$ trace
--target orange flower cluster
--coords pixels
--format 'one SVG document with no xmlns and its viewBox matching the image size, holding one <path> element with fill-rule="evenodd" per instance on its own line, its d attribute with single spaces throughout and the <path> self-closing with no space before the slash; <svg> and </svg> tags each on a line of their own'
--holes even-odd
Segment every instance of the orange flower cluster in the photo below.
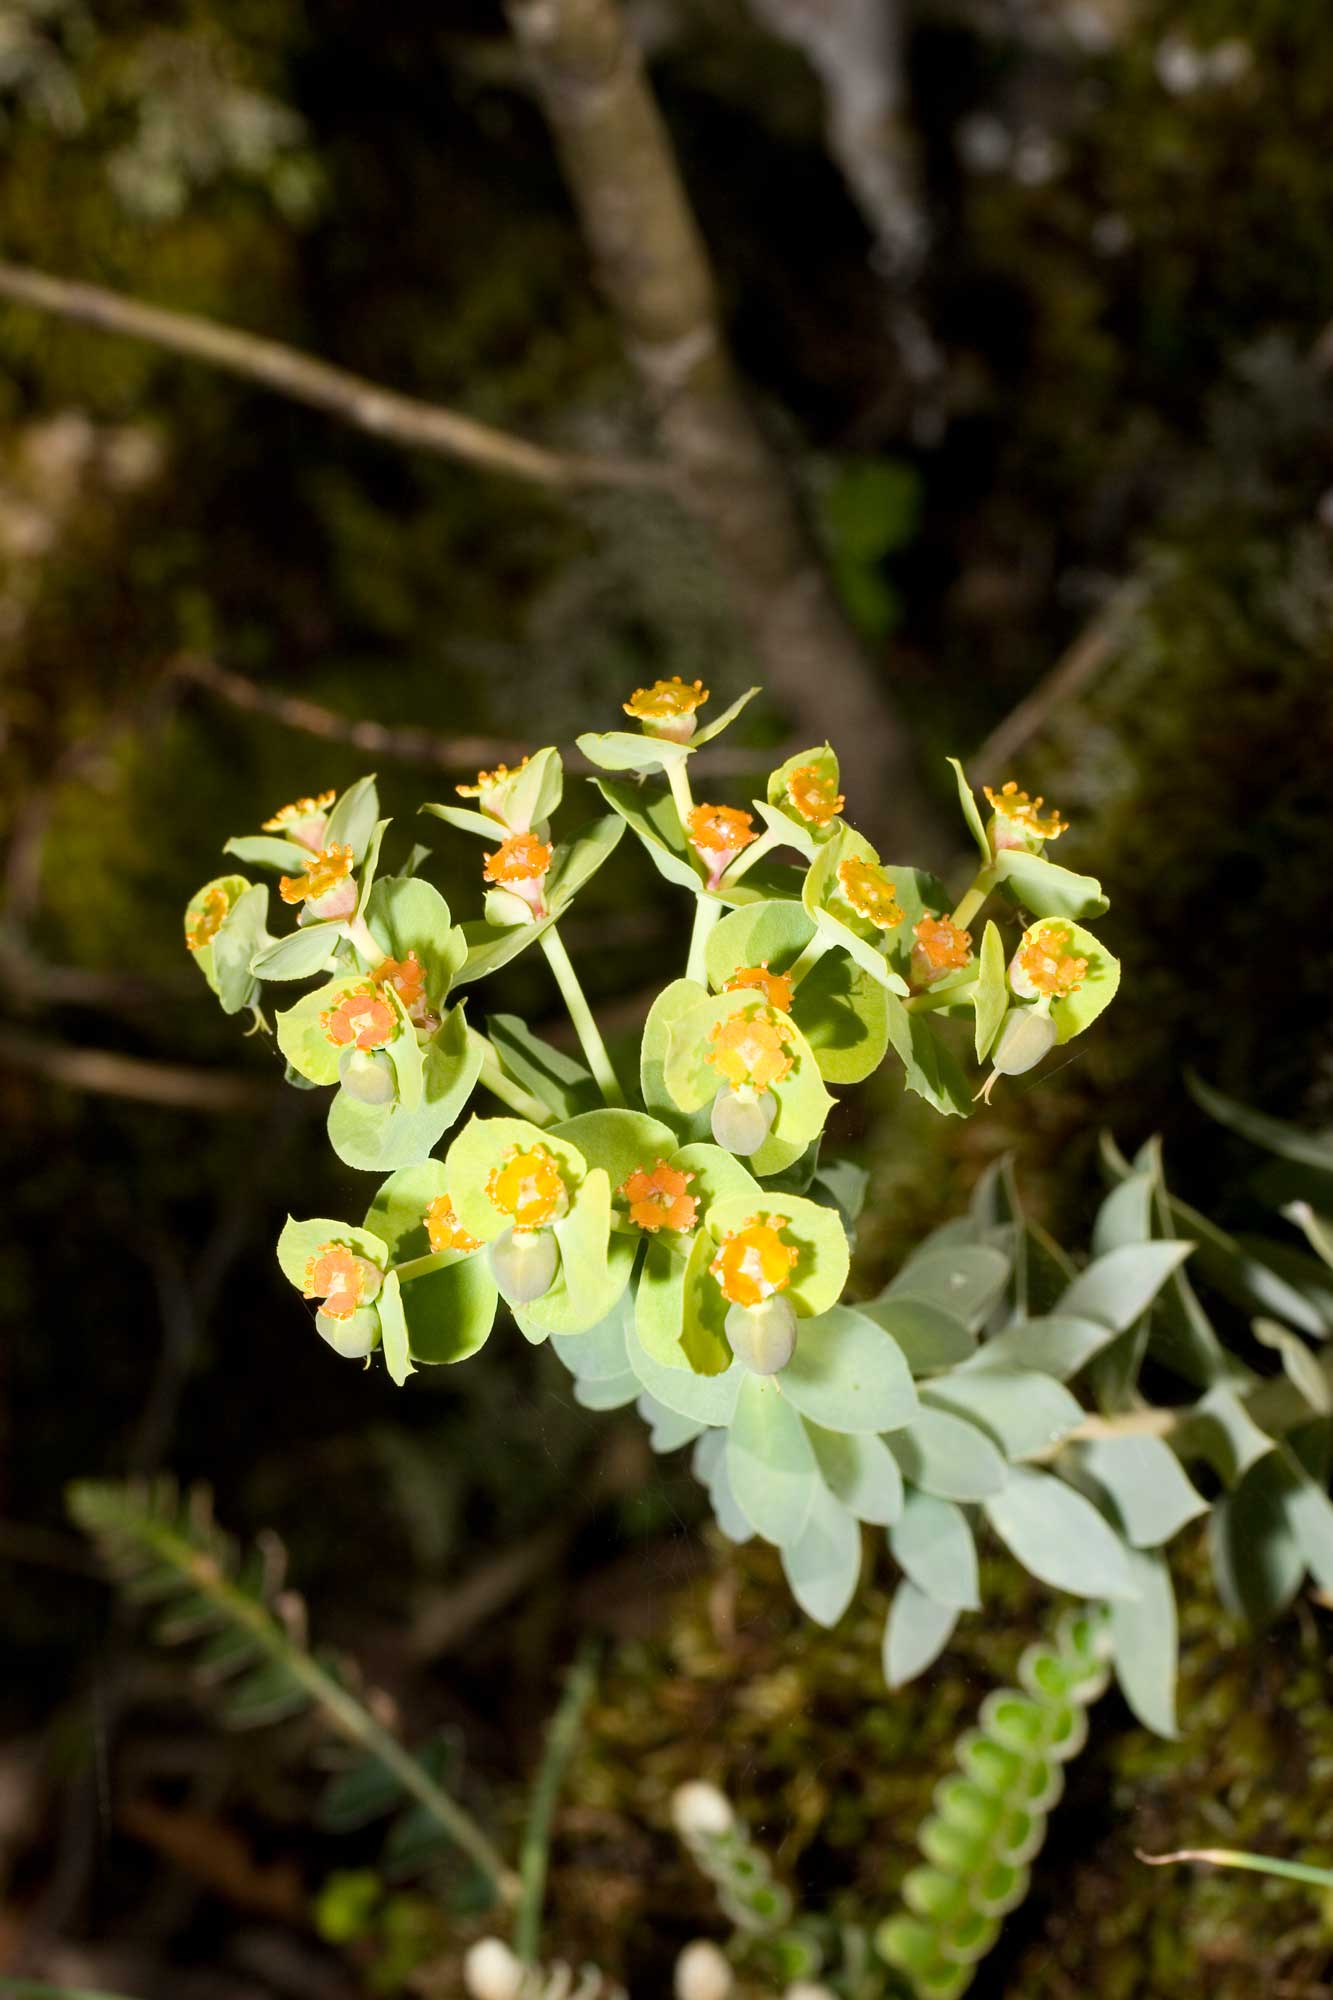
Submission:
<svg viewBox="0 0 1333 2000">
<path fill-rule="evenodd" d="M 515 1148 L 503 1165 L 493 1169 L 487 1181 L 486 1192 L 496 1208 L 511 1218 L 516 1230 L 531 1230 L 552 1223 L 564 1210 L 568 1198 L 556 1160 L 540 1145 L 527 1149 Z"/>
<path fill-rule="evenodd" d="M 425 1221 L 430 1249 L 435 1254 L 450 1251 L 474 1252 L 481 1247 L 480 1241 L 461 1228 L 450 1197 L 447 1193 L 435 1198 L 426 1210 Z"/>
<path fill-rule="evenodd" d="M 709 1267 L 726 1300 L 744 1308 L 754 1308 L 787 1286 L 800 1254 L 795 1247 L 782 1242 L 780 1232 L 787 1226 L 788 1218 L 774 1214 L 765 1219 L 757 1215 L 750 1218 L 740 1230 L 729 1232 Z"/>
<path fill-rule="evenodd" d="M 793 1059 L 785 1049 L 782 1027 L 760 1012 L 750 1015 L 738 1014 L 714 1024 L 710 1038 L 712 1045 L 705 1059 L 735 1088 L 747 1087 L 761 1093 L 784 1078 L 793 1067 Z"/>
<path fill-rule="evenodd" d="M 858 857 L 849 857 L 838 864 L 837 875 L 841 892 L 856 913 L 880 929 L 887 930 L 895 928 L 903 921 L 904 913 L 898 903 L 895 886 L 880 868 Z"/>
<path fill-rule="evenodd" d="M 674 1169 L 659 1159 L 653 1169 L 636 1168 L 617 1191 L 629 1204 L 629 1219 L 651 1235 L 663 1227 L 680 1233 L 694 1228 L 697 1216 L 698 1200 L 687 1192 L 693 1174 Z"/>
<path fill-rule="evenodd" d="M 790 1015 L 793 1001 L 793 985 L 789 975 L 771 973 L 765 960 L 759 966 L 740 968 L 725 982 L 724 991 L 755 989 L 762 992 L 768 1004 L 779 1012 Z"/>
<path fill-rule="evenodd" d="M 787 798 L 793 809 L 805 823 L 820 827 L 827 826 L 842 810 L 846 802 L 844 795 L 837 791 L 833 779 L 814 765 L 800 767 L 788 774 L 786 781 Z"/>
</svg>

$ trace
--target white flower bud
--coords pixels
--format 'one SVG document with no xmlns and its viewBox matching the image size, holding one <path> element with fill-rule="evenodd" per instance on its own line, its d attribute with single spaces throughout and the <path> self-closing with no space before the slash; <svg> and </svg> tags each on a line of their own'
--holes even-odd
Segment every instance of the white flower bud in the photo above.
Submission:
<svg viewBox="0 0 1333 2000">
<path fill-rule="evenodd" d="M 392 1062 L 383 1052 L 352 1048 L 342 1055 L 339 1066 L 341 1084 L 346 1093 L 360 1102 L 372 1105 L 380 1105 L 393 1101 L 398 1086 Z"/>
<path fill-rule="evenodd" d="M 775 1375 L 790 1362 L 796 1344 L 797 1316 L 786 1296 L 774 1295 L 755 1307 L 732 1306 L 726 1315 L 725 1330 L 734 1354 L 747 1369 L 759 1375 Z"/>
<path fill-rule="evenodd" d="M 544 1228 L 535 1230 L 509 1229 L 492 1243 L 488 1253 L 492 1271 L 501 1293 L 510 1305 L 523 1306 L 545 1295 L 555 1281 L 559 1263 L 559 1247 L 553 1231 Z"/>
<path fill-rule="evenodd" d="M 523 1985 L 523 1966 L 510 1947 L 497 1938 L 488 1936 L 474 1943 L 465 1954 L 463 1962 L 463 1978 L 466 1989 L 472 2000 L 517 2000 Z"/>
<path fill-rule="evenodd" d="M 714 1099 L 711 1115 L 711 1127 L 714 1139 L 723 1149 L 740 1156 L 749 1156 L 758 1151 L 768 1137 L 777 1113 L 777 1101 L 771 1092 L 756 1093 L 748 1089 L 735 1089 L 724 1084 Z"/>
<path fill-rule="evenodd" d="M 732 1969 L 721 1949 L 709 1940 L 694 1940 L 682 1950 L 677 1959 L 674 1974 L 674 1992 L 677 2000 L 726 2000 L 734 1985 Z"/>
<path fill-rule="evenodd" d="M 677 1788 L 671 1799 L 671 1813 L 673 1825 L 682 1839 L 715 1838 L 730 1832 L 736 1820 L 729 1800 L 719 1788 L 704 1781 L 688 1781 Z"/>
<path fill-rule="evenodd" d="M 1031 1070 L 1049 1053 L 1056 1040 L 1056 1028 L 1048 1013 L 1039 1007 L 1012 1008 L 1005 1018 L 992 1053 L 994 1070 L 1003 1075 L 1019 1075 Z"/>
</svg>

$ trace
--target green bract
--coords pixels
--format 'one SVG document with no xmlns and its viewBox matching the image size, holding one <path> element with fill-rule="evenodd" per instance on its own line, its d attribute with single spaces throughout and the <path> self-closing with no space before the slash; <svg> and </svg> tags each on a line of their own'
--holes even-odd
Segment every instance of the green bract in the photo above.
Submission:
<svg viewBox="0 0 1333 2000">
<path fill-rule="evenodd" d="M 586 733 L 576 738 L 578 748 L 590 762 L 605 770 L 615 771 L 630 770 L 644 773 L 669 770 L 684 763 L 693 750 L 712 740 L 728 726 L 760 690 L 753 686 L 736 699 L 711 722 L 695 729 L 688 739 L 679 742 L 640 731 L 625 729 L 602 733 Z"/>
<path fill-rule="evenodd" d="M 883 870 L 874 847 L 852 828 L 844 825 L 820 850 L 807 873 L 802 892 L 803 907 L 828 944 L 842 947 L 877 982 L 894 993 L 905 995 L 909 991 L 906 982 L 893 968 L 893 930 L 905 927 L 905 913 L 899 924 L 885 930 L 860 914 L 849 901 L 838 871 L 847 863 L 862 863 L 880 870 L 892 881 L 892 871 Z"/>
<path fill-rule="evenodd" d="M 831 746 L 827 743 L 818 748 L 795 753 L 773 772 L 768 781 L 765 801 L 754 801 L 755 809 L 771 824 L 779 824 L 787 844 L 796 848 L 807 860 L 840 830 L 842 823 L 835 810 L 825 819 L 823 810 L 813 815 L 799 806 L 800 778 L 808 774 L 816 780 L 818 797 L 830 803 L 838 796 L 839 762 Z"/>
<path fill-rule="evenodd" d="M 830 951 L 817 960 L 795 986 L 790 1014 L 812 1050 L 825 1081 L 842 1084 L 859 1083 L 879 1066 L 887 1047 L 888 1033 L 884 988 L 853 960 Z M 791 901 L 767 900 L 744 906 L 723 916 L 708 939 L 705 962 L 712 986 L 725 990 L 741 973 L 761 968 L 782 975 L 794 965 L 818 932 L 801 905 Z"/>
<path fill-rule="evenodd" d="M 834 1101 L 824 1087 L 815 1055 L 791 1017 L 778 1014 L 757 990 L 742 989 L 712 997 L 681 1014 L 670 1026 L 663 1080 L 666 1093 L 680 1111 L 689 1115 L 709 1105 L 729 1082 L 718 1063 L 718 1034 L 731 1021 L 757 1021 L 771 1026 L 791 1067 L 767 1087 L 778 1105 L 769 1138 L 752 1158 L 754 1171 L 761 1175 L 777 1171 L 794 1159 L 821 1131 Z"/>
</svg>

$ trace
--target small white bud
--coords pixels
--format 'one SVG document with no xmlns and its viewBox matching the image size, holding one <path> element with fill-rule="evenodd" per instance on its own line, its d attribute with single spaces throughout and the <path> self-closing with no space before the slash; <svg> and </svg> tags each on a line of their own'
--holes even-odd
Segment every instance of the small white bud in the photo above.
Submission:
<svg viewBox="0 0 1333 2000">
<path fill-rule="evenodd" d="M 723 1149 L 740 1156 L 749 1156 L 758 1151 L 768 1137 L 776 1116 L 778 1102 L 771 1092 L 756 1093 L 748 1089 L 737 1089 L 724 1085 L 714 1099 L 711 1115 L 711 1127 L 714 1139 Z"/>
<path fill-rule="evenodd" d="M 725 1332 L 737 1359 L 750 1371 L 765 1376 L 778 1373 L 792 1359 L 797 1337 L 797 1317 L 791 1304 L 784 1296 L 774 1295 L 755 1307 L 732 1306 L 726 1315 Z"/>
<path fill-rule="evenodd" d="M 677 1788 L 671 1799 L 671 1814 L 674 1827 L 683 1839 L 718 1837 L 730 1832 L 736 1820 L 729 1800 L 719 1788 L 704 1781 L 688 1781 Z"/>
<path fill-rule="evenodd" d="M 726 2000 L 733 1988 L 734 1980 L 731 1965 L 717 1945 L 708 1940 L 695 1940 L 686 1946 L 677 1957 L 674 1975 L 674 1992 L 677 2000 Z"/>
<path fill-rule="evenodd" d="M 1048 1013 L 1039 1007 L 1012 1008 L 1005 1018 L 992 1053 L 992 1061 L 995 1071 L 1003 1075 L 1019 1075 L 1031 1070 L 1049 1053 L 1056 1041 L 1056 1028 Z"/>
<path fill-rule="evenodd" d="M 352 1048 L 340 1060 L 340 1078 L 343 1089 L 356 1100 L 371 1105 L 380 1105 L 392 1101 L 397 1091 L 396 1077 L 391 1060 L 382 1051 L 371 1051 Z"/>
<path fill-rule="evenodd" d="M 817 1981 L 799 1980 L 789 1983 L 784 1990 L 783 2000 L 837 2000 L 830 1988 Z"/>
<path fill-rule="evenodd" d="M 522 1306 L 544 1296 L 555 1282 L 559 1261 L 559 1245 L 551 1229 L 527 1230 L 509 1229 L 492 1243 L 489 1250 L 489 1261 L 498 1287 L 509 1305 Z"/>
<path fill-rule="evenodd" d="M 465 1954 L 463 1962 L 463 1978 L 466 1989 L 472 2000 L 518 2000 L 523 1981 L 523 1966 L 511 1949 L 497 1937 L 486 1937 L 474 1943 Z"/>
</svg>

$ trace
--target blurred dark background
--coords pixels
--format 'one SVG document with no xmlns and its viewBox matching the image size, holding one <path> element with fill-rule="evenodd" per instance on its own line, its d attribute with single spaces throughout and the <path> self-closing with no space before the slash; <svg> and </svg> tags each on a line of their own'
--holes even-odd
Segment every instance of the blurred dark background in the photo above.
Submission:
<svg viewBox="0 0 1333 2000">
<path fill-rule="evenodd" d="M 374 1842 L 315 1830 L 304 1742 L 223 1737 L 182 1669 L 115 1606 L 63 1511 L 69 1479 L 163 1473 L 209 1482 L 232 1529 L 280 1533 L 316 1628 L 397 1697 L 410 1735 L 451 1734 L 474 1805 L 510 1825 L 577 1635 L 602 1634 L 607 1663 L 556 1851 L 555 1940 L 663 1989 L 689 1886 L 651 1813 L 698 1764 L 752 1791 L 799 1874 L 814 1781 L 872 1710 L 878 1777 L 813 1863 L 820 1892 L 885 1892 L 951 1738 L 1040 1614 L 1011 1578 L 1012 1613 L 905 1698 L 883 1694 L 871 1612 L 828 1637 L 802 1627 L 774 1567 L 698 1540 L 688 1471 L 650 1456 L 634 1421 L 576 1409 L 560 1364 L 502 1327 L 478 1359 L 395 1390 L 317 1343 L 272 1260 L 283 1213 L 359 1213 L 369 1195 L 328 1153 L 316 1099 L 284 1090 L 271 1048 L 220 1016 L 181 947 L 181 910 L 230 833 L 252 830 L 284 800 L 378 769 L 387 811 L 449 795 L 458 738 L 569 742 L 657 674 L 701 675 L 720 704 L 757 676 L 705 526 L 667 494 L 539 487 L 374 441 L 326 416 L 141 343 L 0 302 L 0 809 L 7 833 L 0 1054 L 7 1202 L 0 1357 L 0 1565 L 5 1609 L 0 1765 L 0 1970 L 171 2000 L 451 1990 L 467 1897 L 392 1885 L 358 1929 L 327 1884 L 376 1864 Z M 640 0 L 629 8 L 716 268 L 725 323 L 754 400 L 924 792 L 921 851 L 956 840 L 945 755 L 1051 796 L 1074 822 L 1058 857 L 1104 879 L 1123 993 L 1074 1061 L 962 1129 L 929 1116 L 888 1072 L 838 1113 L 838 1137 L 874 1170 L 865 1269 L 885 1269 L 1008 1148 L 1036 1213 L 1074 1248 L 1098 1195 L 1097 1131 L 1130 1148 L 1160 1130 L 1181 1192 L 1224 1220 L 1244 1205 L 1235 1162 L 1182 1089 L 1186 1067 L 1281 1116 L 1329 1119 L 1333 708 L 1333 33 L 1311 0 L 889 0 L 881 9 L 789 0 Z M 564 451 L 651 456 L 653 424 L 592 269 L 538 104 L 495 6 L 371 8 L 350 0 L 0 0 L 0 251 L 5 259 L 252 330 Z M 1299 1631 L 1247 1652 L 1195 1611 L 1196 1737 L 1165 1749 L 1111 1716 L 1070 1835 L 977 1993 L 1249 1996 L 1276 1971 L 1290 1994 L 1322 1994 L 1330 1949 L 1310 1908 L 1249 1888 L 1135 1882 L 1125 1841 L 1103 1848 L 1112 1807 L 1190 1798 L 1223 1738 L 1236 1796 L 1333 1826 L 1305 1776 L 1333 1747 L 1321 1653 Z M 650 969 L 684 956 L 681 910 L 627 844 L 581 901 L 566 941 L 615 1033 L 634 1034 Z M 485 998 L 558 1033 L 545 969 L 524 958 Z M 867 25 L 899 123 L 848 138 Z M 460 916 L 479 913 L 472 846 L 440 832 L 430 870 Z M 727 740 L 755 756 L 794 742 L 791 705 L 767 696 Z M 364 720 L 438 739 L 365 753 L 348 735 Z"/>
</svg>

